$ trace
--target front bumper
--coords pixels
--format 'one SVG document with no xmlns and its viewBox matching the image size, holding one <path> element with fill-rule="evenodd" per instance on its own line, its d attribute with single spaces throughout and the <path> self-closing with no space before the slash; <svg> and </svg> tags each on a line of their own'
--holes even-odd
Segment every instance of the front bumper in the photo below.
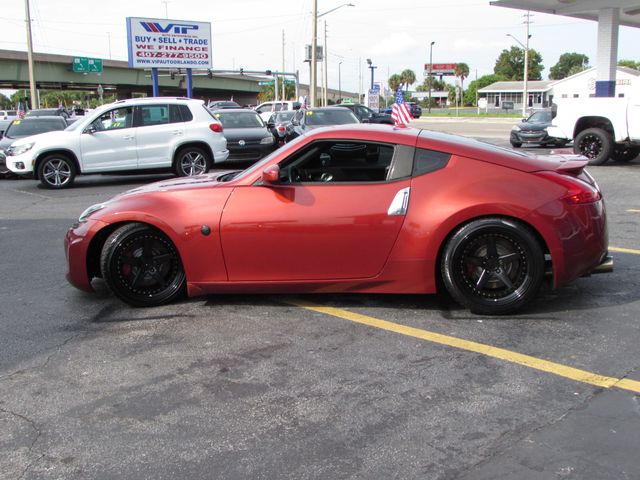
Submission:
<svg viewBox="0 0 640 480">
<path fill-rule="evenodd" d="M 28 150 L 28 152 L 18 155 L 13 156 L 13 155 L 6 156 L 6 168 L 10 171 L 17 174 L 22 175 L 29 175 L 33 173 L 33 167 L 35 163 L 35 158 L 32 152 Z"/>
<path fill-rule="evenodd" d="M 93 238 L 98 231 L 106 225 L 102 222 L 89 219 L 87 222 L 76 224 L 69 229 L 64 239 L 64 248 L 67 261 L 67 267 L 66 278 L 71 285 L 81 290 L 89 292 L 93 292 L 87 259 L 90 245 Z"/>
</svg>

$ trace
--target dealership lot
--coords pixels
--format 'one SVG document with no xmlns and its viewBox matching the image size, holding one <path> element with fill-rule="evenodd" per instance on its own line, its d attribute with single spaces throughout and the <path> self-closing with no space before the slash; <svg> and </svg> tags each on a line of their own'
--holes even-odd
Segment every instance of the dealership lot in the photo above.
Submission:
<svg viewBox="0 0 640 480">
<path fill-rule="evenodd" d="M 636 478 L 640 467 L 640 379 L 638 270 L 640 266 L 640 202 L 636 199 L 640 161 L 589 168 L 604 190 L 609 216 L 609 236 L 616 263 L 614 273 L 583 278 L 557 291 L 547 291 L 519 316 L 475 317 L 445 298 L 433 296 L 313 295 L 210 296 L 150 309 L 131 309 L 114 298 L 99 281 L 94 296 L 77 291 L 66 283 L 62 237 L 83 209 L 123 190 L 165 177 L 80 177 L 74 190 L 44 191 L 32 180 L 0 180 L 0 270 L 4 284 L 0 317 L 0 478 L 396 478 L 463 479 Z M 466 134 L 506 146 L 511 122 L 424 121 L 417 122 L 430 128 Z"/>
</svg>

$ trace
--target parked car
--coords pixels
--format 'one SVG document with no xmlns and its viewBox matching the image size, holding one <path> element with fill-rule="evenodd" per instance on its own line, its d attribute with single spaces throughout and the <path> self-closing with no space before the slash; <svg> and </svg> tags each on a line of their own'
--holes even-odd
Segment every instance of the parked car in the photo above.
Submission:
<svg viewBox="0 0 640 480">
<path fill-rule="evenodd" d="M 239 104 L 233 101 L 210 101 L 207 106 L 210 110 L 227 109 L 233 109 L 242 108 Z"/>
<path fill-rule="evenodd" d="M 6 165 L 6 156 L 5 152 L 13 142 L 19 139 L 51 131 L 60 131 L 65 129 L 68 125 L 67 121 L 62 117 L 58 116 L 52 116 L 50 117 L 29 117 L 22 119 L 18 119 L 11 121 L 0 140 L 0 177 L 7 176 L 10 172 Z"/>
<path fill-rule="evenodd" d="M 552 112 L 549 110 L 542 110 L 532 113 L 528 118 L 524 118 L 522 122 L 512 127 L 510 138 L 510 143 L 514 148 L 518 148 L 525 144 L 537 144 L 543 146 L 551 145 L 563 147 L 569 142 L 565 139 L 558 139 L 549 135 L 547 129 L 552 123 Z"/>
<path fill-rule="evenodd" d="M 271 153 L 275 149 L 275 144 L 273 136 L 257 112 L 251 110 L 238 108 L 240 109 L 227 109 L 215 110 L 212 112 L 215 118 L 221 122 L 224 128 L 224 135 L 227 140 L 227 147 L 229 151 L 229 160 L 256 161 Z"/>
<path fill-rule="evenodd" d="M 272 134 L 276 145 L 279 146 L 283 145 L 286 141 L 287 133 L 291 128 L 291 121 L 296 111 L 289 110 L 272 113 L 267 122 L 267 127 Z"/>
<path fill-rule="evenodd" d="M 27 110 L 25 117 L 48 116 L 60 116 L 66 119 L 70 117 L 69 113 L 66 109 L 62 108 L 43 108 L 39 109 Z"/>
<path fill-rule="evenodd" d="M 339 105 L 339 106 L 347 108 L 351 110 L 362 123 L 377 123 L 388 124 L 393 125 L 394 123 L 389 113 L 378 113 L 367 107 L 363 105 L 359 104 L 348 104 L 344 103 Z"/>
<path fill-rule="evenodd" d="M 260 115 L 263 121 L 267 122 L 270 116 L 274 112 L 292 110 L 296 110 L 300 109 L 302 104 L 296 101 L 268 101 L 270 102 L 265 102 L 257 106 L 255 109 Z"/>
<path fill-rule="evenodd" d="M 416 118 L 420 118 L 422 113 L 422 108 L 417 103 L 413 102 L 407 102 L 407 105 L 413 118 L 416 119 Z"/>
<path fill-rule="evenodd" d="M 15 141 L 7 151 L 7 166 L 12 172 L 22 175 L 34 175 L 45 187 L 58 189 L 71 186 L 77 174 L 137 172 L 172 170 L 177 176 L 188 176 L 206 173 L 214 163 L 226 160 L 229 154 L 221 123 L 213 117 L 202 101 L 182 98 L 157 97 L 122 100 L 104 106 L 83 117 L 64 131 L 46 133 Z"/>
<path fill-rule="evenodd" d="M 503 314 L 519 310 L 535 298 L 545 280 L 557 288 L 585 274 L 611 271 L 613 262 L 608 255 L 605 207 L 597 184 L 584 168 L 588 161 L 575 156 L 561 157 L 527 155 L 465 138 L 413 128 L 391 129 L 384 125 L 345 125 L 311 131 L 244 171 L 212 173 L 206 177 L 163 181 L 133 190 L 88 208 L 66 235 L 67 280 L 81 290 L 92 291 L 92 279 L 100 276 L 115 295 L 133 306 L 152 306 L 169 302 L 188 292 L 190 296 L 225 293 L 303 292 L 435 293 L 440 282 L 460 304 L 479 314 Z"/>
<path fill-rule="evenodd" d="M 360 122 L 356 116 L 348 109 L 336 105 L 331 107 L 321 107 L 308 109 L 298 110 L 291 121 L 291 125 L 286 136 L 286 141 L 289 141 L 297 137 L 305 134 L 314 129 L 325 126 L 334 125 L 356 124 Z"/>
<path fill-rule="evenodd" d="M 0 120 L 12 120 L 17 117 L 17 111 L 15 110 L 0 110 Z"/>
</svg>

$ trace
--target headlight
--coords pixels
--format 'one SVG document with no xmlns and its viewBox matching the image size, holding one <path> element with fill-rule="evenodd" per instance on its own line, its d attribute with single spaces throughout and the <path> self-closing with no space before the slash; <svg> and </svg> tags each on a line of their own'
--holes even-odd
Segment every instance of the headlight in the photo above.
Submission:
<svg viewBox="0 0 640 480">
<path fill-rule="evenodd" d="M 514 131 L 520 131 L 521 129 L 518 125 L 514 125 L 511 130 Z"/>
<path fill-rule="evenodd" d="M 274 139 L 272 135 L 263 138 L 260 142 L 261 145 L 270 145 L 274 143 Z"/>
<path fill-rule="evenodd" d="M 101 204 L 96 204 L 89 207 L 79 216 L 78 221 L 82 223 L 87 221 L 88 218 L 94 213 L 100 210 L 105 208 L 107 205 L 107 203 L 99 203 Z"/>
<path fill-rule="evenodd" d="M 26 152 L 31 149 L 34 145 L 36 143 L 33 142 L 20 145 L 15 146 L 11 146 L 6 150 L 6 154 L 10 156 L 13 155 L 20 155 Z"/>
</svg>

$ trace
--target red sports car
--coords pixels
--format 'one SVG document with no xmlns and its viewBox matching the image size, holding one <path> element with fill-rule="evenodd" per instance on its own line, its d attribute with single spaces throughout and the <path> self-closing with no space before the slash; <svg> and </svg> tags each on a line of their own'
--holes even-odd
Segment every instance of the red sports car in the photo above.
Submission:
<svg viewBox="0 0 640 480">
<path fill-rule="evenodd" d="M 455 136 L 423 130 L 374 125 L 321 128 L 291 142 L 248 169 L 163 181 L 138 188 L 86 209 L 64 240 L 69 266 L 67 278 L 76 287 L 90 292 L 93 277 L 102 277 L 115 295 L 133 306 L 151 306 L 170 302 L 186 292 L 189 296 L 230 292 L 363 292 L 430 294 L 443 284 L 455 300 L 478 314 L 502 314 L 515 311 L 534 298 L 545 279 L 557 287 L 586 274 L 611 270 L 604 203 L 598 186 L 584 168 L 588 160 L 573 156 L 547 157 L 529 155 Z"/>
</svg>

